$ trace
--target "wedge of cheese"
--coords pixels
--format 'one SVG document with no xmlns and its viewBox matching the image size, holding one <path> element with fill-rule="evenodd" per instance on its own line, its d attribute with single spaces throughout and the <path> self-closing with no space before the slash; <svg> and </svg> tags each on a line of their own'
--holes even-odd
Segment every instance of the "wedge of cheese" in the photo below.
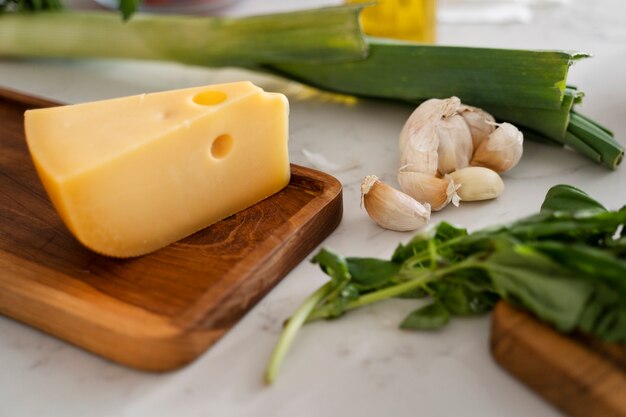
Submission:
<svg viewBox="0 0 626 417">
<path fill-rule="evenodd" d="M 82 104 L 26 111 L 25 129 L 29 149 L 40 178 L 55 208 L 71 232 L 87 247 L 101 254 L 117 257 L 130 257 L 145 254 L 163 247 L 248 207 L 275 193 L 287 185 L 290 177 L 288 154 L 288 101 L 282 94 L 267 93 L 247 81 L 134 96 Z"/>
</svg>

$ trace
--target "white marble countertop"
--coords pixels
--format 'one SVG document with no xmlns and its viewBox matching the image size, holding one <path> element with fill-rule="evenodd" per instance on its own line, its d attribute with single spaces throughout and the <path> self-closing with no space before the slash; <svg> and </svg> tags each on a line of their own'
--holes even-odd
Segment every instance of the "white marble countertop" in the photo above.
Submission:
<svg viewBox="0 0 626 417">
<path fill-rule="evenodd" d="M 401 332 L 396 325 L 415 304 L 406 300 L 394 300 L 354 312 L 337 321 L 307 325 L 295 343 L 275 386 L 265 387 L 260 378 L 283 321 L 306 296 L 326 279 L 316 266 L 304 261 L 212 348 L 192 364 L 176 372 L 161 374 L 144 373 L 116 365 L 12 320 L 0 316 L 0 416 L 91 417 L 118 416 L 253 416 L 346 417 L 413 416 L 548 417 L 560 414 L 498 367 L 488 351 L 489 317 L 456 320 L 446 329 L 437 333 Z M 315 99 L 299 100 L 292 95 L 290 152 L 293 163 L 310 165 L 300 150 L 316 151 L 339 163 L 358 158 L 360 167 L 335 175 L 344 183 L 344 220 L 324 244 L 347 255 L 387 257 L 399 241 L 407 241 L 412 235 L 380 230 L 360 211 L 358 184 L 364 175 L 373 173 L 393 183 L 397 164 L 396 137 L 410 110 L 404 106 L 370 102 L 351 107 Z M 569 5 L 537 10 L 533 22 L 527 25 L 499 26 L 440 26 L 439 41 L 445 44 L 531 48 L 579 49 L 593 53 L 595 58 L 578 63 L 572 70 L 570 80 L 586 92 L 584 112 L 612 129 L 621 142 L 626 143 L 626 27 L 621 0 L 573 0 Z M 194 68 L 171 64 L 103 61 L 0 60 L 0 85 L 67 102 L 77 102 L 152 91 L 250 78 L 267 89 L 285 91 L 292 87 L 287 83 L 238 70 Z M 506 192 L 496 201 L 449 208 L 433 216 L 433 221 L 447 220 L 474 229 L 499 222 L 505 222 L 536 211 L 548 187 L 563 182 L 583 188 L 610 207 L 617 208 L 626 202 L 626 166 L 611 172 L 571 152 L 527 142 L 521 164 L 505 176 Z M 234 6 L 239 12 L 247 7 L 269 10 L 269 4 L 244 0 Z"/>
</svg>

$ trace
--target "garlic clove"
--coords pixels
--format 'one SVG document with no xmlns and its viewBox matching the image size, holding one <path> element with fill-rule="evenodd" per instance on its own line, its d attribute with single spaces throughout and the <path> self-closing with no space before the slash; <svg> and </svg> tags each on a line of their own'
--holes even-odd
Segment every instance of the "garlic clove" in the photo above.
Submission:
<svg viewBox="0 0 626 417">
<path fill-rule="evenodd" d="M 402 191 L 416 200 L 421 203 L 428 203 L 433 211 L 437 211 L 442 209 L 454 200 L 458 206 L 458 196 L 456 192 L 458 187 L 451 178 L 447 175 L 443 178 L 436 177 L 417 172 L 405 171 L 401 170 L 398 174 L 398 181 Z"/>
<path fill-rule="evenodd" d="M 458 112 L 464 119 L 470 130 L 474 149 L 476 149 L 482 142 L 486 140 L 489 136 L 496 128 L 495 123 L 495 119 L 492 115 L 481 109 L 476 107 L 465 105 L 461 105 L 458 110 Z"/>
<path fill-rule="evenodd" d="M 482 167 L 467 167 L 451 173 L 449 175 L 452 179 L 459 187 L 456 192 L 462 201 L 476 201 L 492 199 L 501 195 L 504 189 L 504 185 L 500 176 L 494 171 L 490 169 Z"/>
<path fill-rule="evenodd" d="M 401 151 L 401 158 L 400 160 L 401 166 L 406 167 L 408 171 L 421 172 L 430 176 L 435 176 L 437 172 L 439 159 L 437 150 L 439 146 L 439 141 L 436 133 L 437 125 L 437 121 L 426 123 L 417 133 L 411 136 L 409 140 Z"/>
<path fill-rule="evenodd" d="M 523 153 L 523 133 L 513 125 L 509 123 L 503 123 L 498 125 L 494 132 L 490 134 L 487 140 L 482 142 L 475 151 L 471 161 L 471 166 L 477 166 L 486 167 L 498 172 L 504 172 L 512 168 L 517 165 L 521 158 Z"/>
<path fill-rule="evenodd" d="M 386 229 L 398 231 L 408 231 L 415 230 L 423 226 L 429 221 L 431 210 L 428 204 L 423 205 L 404 193 L 382 182 L 374 175 L 369 175 L 362 180 L 361 187 L 362 204 L 370 217 L 380 226 Z"/>
<path fill-rule="evenodd" d="M 472 157 L 473 149 L 471 134 L 469 127 L 462 116 L 456 114 L 443 118 L 437 123 L 436 130 L 439 146 L 437 150 L 438 156 L 438 172 L 443 175 L 468 166 Z"/>
</svg>

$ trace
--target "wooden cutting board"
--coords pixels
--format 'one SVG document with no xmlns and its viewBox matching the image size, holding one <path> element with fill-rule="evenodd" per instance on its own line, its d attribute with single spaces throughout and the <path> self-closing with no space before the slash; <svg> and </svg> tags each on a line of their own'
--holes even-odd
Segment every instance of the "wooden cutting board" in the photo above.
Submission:
<svg viewBox="0 0 626 417">
<path fill-rule="evenodd" d="M 551 403 L 569 415 L 575 417 L 626 417 L 626 355 L 622 346 L 601 343 L 587 339 L 565 337 L 525 312 L 515 308 L 506 302 L 499 302 L 493 313 L 491 340 L 491 351 L 497 362 L 509 372 Z"/>
<path fill-rule="evenodd" d="M 172 370 L 192 361 L 223 335 L 265 294 L 336 228 L 342 217 L 342 187 L 336 179 L 321 172 L 293 165 L 291 182 L 285 189 L 256 205 L 172 245 L 146 256 L 123 260 L 104 257 L 87 250 L 74 239 L 58 217 L 38 179 L 28 153 L 23 134 L 23 113 L 26 109 L 58 105 L 48 101 L 0 89 L 0 313 L 19 320 L 111 360 L 136 368 L 155 371 Z"/>
</svg>

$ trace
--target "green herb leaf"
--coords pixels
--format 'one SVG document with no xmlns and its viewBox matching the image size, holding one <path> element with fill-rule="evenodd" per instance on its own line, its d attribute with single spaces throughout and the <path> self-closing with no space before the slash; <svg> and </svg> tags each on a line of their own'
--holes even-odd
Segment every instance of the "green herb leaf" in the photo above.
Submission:
<svg viewBox="0 0 626 417">
<path fill-rule="evenodd" d="M 441 243 L 447 242 L 458 238 L 463 237 L 468 235 L 467 229 L 463 228 L 456 227 L 445 221 L 439 223 L 436 228 L 435 237 L 436 240 Z"/>
<path fill-rule="evenodd" d="M 436 284 L 436 292 L 438 295 L 438 299 L 446 308 L 449 312 L 455 315 L 466 315 L 471 313 L 470 308 L 470 299 L 473 295 L 470 290 L 468 292 L 464 286 L 458 283 L 450 283 L 446 281 L 442 281 L 437 283 Z"/>
<path fill-rule="evenodd" d="M 423 232 L 417 235 L 406 244 L 399 244 L 392 256 L 392 262 L 401 263 L 416 255 L 420 254 L 429 249 L 429 246 L 433 241 L 438 249 L 438 253 L 447 259 L 454 257 L 453 253 L 441 250 L 440 246 L 445 243 L 467 236 L 468 234 L 466 229 L 456 227 L 446 222 L 442 222 L 429 232 Z"/>
<path fill-rule="evenodd" d="M 487 259 L 485 266 L 493 281 L 495 289 L 501 296 L 531 311 L 542 319 L 552 324 L 558 329 L 565 332 L 573 330 L 577 324 L 588 299 L 592 293 L 592 284 L 579 280 L 573 280 L 570 272 L 528 246 L 518 245 L 512 249 L 499 251 Z"/>
<path fill-rule="evenodd" d="M 311 261 L 312 263 L 319 264 L 322 270 L 331 277 L 331 281 L 334 286 L 350 280 L 351 277 L 346 259 L 341 255 L 327 249 L 323 248 L 315 255 Z"/>
<path fill-rule="evenodd" d="M 397 263 L 373 258 L 356 258 L 352 257 L 346 259 L 350 275 L 351 275 L 353 284 L 360 290 L 366 290 L 380 288 L 389 283 L 389 281 L 397 275 L 401 265 Z"/>
<path fill-rule="evenodd" d="M 607 212 L 606 208 L 587 194 L 581 190 L 572 186 L 563 184 L 554 186 L 548 191 L 540 210 L 542 213 L 551 212 L 562 212 L 573 213 L 581 211 L 598 212 Z"/>
<path fill-rule="evenodd" d="M 435 302 L 418 309 L 409 314 L 400 325 L 400 328 L 410 330 L 434 330 L 442 328 L 448 324 L 450 317 L 450 313 L 441 302 Z"/>
<path fill-rule="evenodd" d="M 614 234 L 618 227 L 626 222 L 626 210 L 603 212 L 599 210 L 582 210 L 574 213 L 562 212 L 544 212 L 521 220 L 499 230 L 497 234 L 511 236 L 521 241 L 553 240 L 574 243 L 582 243 L 592 246 L 597 245 L 606 239 L 608 235 Z M 469 235 L 475 238 L 481 236 L 480 231 L 476 235 Z"/>
<path fill-rule="evenodd" d="M 481 282 L 482 278 L 479 271 L 475 270 L 466 270 L 445 279 L 437 281 L 432 286 L 437 298 L 453 315 L 462 316 L 482 314 L 491 310 L 500 297 L 493 291 L 491 283 Z M 476 277 L 480 277 L 475 282 Z"/>
<path fill-rule="evenodd" d="M 593 247 L 581 245 L 557 242 L 549 241 L 551 242 L 537 242 L 528 244 L 532 249 L 549 257 L 561 266 L 570 270 L 570 274 L 581 279 L 592 281 L 595 283 L 601 281 L 612 287 L 614 291 L 621 292 L 626 298 L 626 260 L 622 260 L 618 258 L 612 253 Z"/>
<path fill-rule="evenodd" d="M 604 285 L 600 285 L 595 288 L 592 298 L 589 301 L 581 317 L 578 328 L 586 333 L 594 335 L 602 340 L 610 342 L 618 342 L 626 346 L 626 305 L 623 304 L 624 295 L 618 293 Z"/>
<path fill-rule="evenodd" d="M 397 263 L 401 263 L 412 257 L 425 251 L 428 247 L 428 242 L 432 239 L 432 235 L 429 233 L 420 233 L 415 236 L 406 244 L 399 244 L 395 250 L 392 256 L 391 260 Z"/>
<path fill-rule="evenodd" d="M 610 238 L 605 240 L 605 247 L 609 252 L 622 259 L 626 259 L 626 234 L 616 239 Z"/>
</svg>

